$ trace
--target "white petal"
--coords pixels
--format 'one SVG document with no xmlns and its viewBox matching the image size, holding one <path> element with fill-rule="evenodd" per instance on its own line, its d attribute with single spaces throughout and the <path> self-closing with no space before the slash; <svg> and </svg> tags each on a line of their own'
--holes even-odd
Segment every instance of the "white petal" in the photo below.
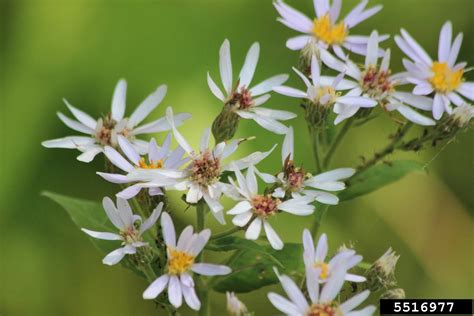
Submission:
<svg viewBox="0 0 474 316">
<path fill-rule="evenodd" d="M 282 19 L 277 20 L 281 22 L 291 28 L 297 31 L 305 33 L 310 33 L 313 26 L 313 22 L 306 16 L 300 12 L 287 5 L 282 1 L 278 1 L 273 3 L 274 6 L 282 17 Z"/>
<path fill-rule="evenodd" d="M 329 5 L 329 0 L 313 0 L 313 2 L 316 14 L 317 17 L 320 18 L 324 16 L 328 13 L 330 8 Z"/>
<path fill-rule="evenodd" d="M 359 283 L 361 282 L 365 282 L 367 279 L 365 277 L 352 274 L 347 273 L 345 279 L 346 281 Z"/>
<path fill-rule="evenodd" d="M 313 55 L 311 59 L 311 77 L 312 81 L 315 86 L 319 84 L 320 76 L 320 67 L 319 62 L 314 55 Z"/>
<path fill-rule="evenodd" d="M 447 62 L 449 57 L 450 49 L 451 51 L 452 31 L 452 25 L 450 21 L 447 21 L 443 26 L 440 33 L 438 49 L 438 60 L 441 62 Z"/>
<path fill-rule="evenodd" d="M 410 121 L 423 126 L 430 126 L 435 125 L 435 121 L 430 118 L 427 117 L 422 115 L 409 107 L 404 105 L 401 105 L 397 107 L 397 111 L 407 119 Z"/>
<path fill-rule="evenodd" d="M 282 135 L 287 133 L 288 129 L 285 125 L 273 119 L 262 116 L 256 116 L 254 119 L 255 122 L 265 129 L 276 134 Z"/>
<path fill-rule="evenodd" d="M 171 218 L 167 212 L 163 212 L 163 213 L 161 217 L 161 224 L 163 233 L 163 237 L 166 245 L 168 247 L 175 248 L 176 246 L 176 235 L 174 226 L 173 222 Z"/>
<path fill-rule="evenodd" d="M 163 206 L 163 202 L 160 202 L 157 206 L 153 211 L 151 215 L 140 225 L 140 233 L 143 233 L 154 225 L 161 214 Z"/>
<path fill-rule="evenodd" d="M 367 299 L 370 294 L 370 290 L 366 290 L 354 296 L 343 303 L 340 306 L 341 311 L 345 314 L 351 311 L 358 306 L 364 301 Z"/>
<path fill-rule="evenodd" d="M 107 181 L 114 183 L 121 184 L 125 183 L 129 183 L 130 181 L 127 177 L 127 176 L 119 174 L 115 174 L 98 172 L 96 173 Z"/>
<path fill-rule="evenodd" d="M 63 101 L 67 106 L 76 119 L 81 123 L 86 126 L 93 130 L 95 130 L 95 129 L 97 125 L 97 121 L 90 116 L 84 112 L 74 107 L 65 99 L 63 99 Z"/>
<path fill-rule="evenodd" d="M 227 214 L 232 215 L 236 215 L 241 214 L 247 212 L 252 208 L 251 204 L 247 201 L 242 201 L 238 203 L 233 207 L 233 208 L 228 211 L 227 210 Z"/>
<path fill-rule="evenodd" d="M 457 35 L 452 45 L 448 60 L 448 65 L 451 67 L 453 67 L 456 62 L 460 49 L 462 42 L 463 38 L 463 34 L 461 33 Z"/>
<path fill-rule="evenodd" d="M 114 233 L 104 232 L 99 232 L 90 230 L 83 228 L 81 228 L 81 230 L 90 236 L 94 238 L 105 240 L 122 240 L 122 237 L 119 235 Z"/>
<path fill-rule="evenodd" d="M 294 113 L 288 111 L 276 110 L 265 108 L 255 108 L 254 107 L 253 112 L 260 116 L 264 116 L 270 118 L 270 119 L 281 120 L 287 120 L 295 118 L 297 115 Z"/>
<path fill-rule="evenodd" d="M 471 100 L 471 101 L 474 100 L 474 82 L 465 82 L 461 84 L 461 86 L 456 90 L 465 97 Z"/>
<path fill-rule="evenodd" d="M 185 139 L 177 129 L 176 129 L 173 117 L 173 112 L 171 107 L 168 107 L 166 111 L 166 117 L 172 128 L 173 133 L 176 140 L 181 147 L 189 154 L 193 153 L 193 149 L 191 147 Z"/>
<path fill-rule="evenodd" d="M 279 87 L 274 87 L 273 90 L 274 91 L 280 94 L 292 97 L 299 98 L 305 98 L 307 97 L 307 93 L 297 89 L 285 86 L 277 86 Z"/>
<path fill-rule="evenodd" d="M 130 133 L 133 135 L 152 133 L 156 133 L 171 130 L 171 126 L 168 120 L 165 117 L 158 119 L 149 123 L 136 128 Z M 188 113 L 179 113 L 173 116 L 175 127 L 177 127 L 183 124 L 183 122 L 192 116 Z M 133 141 L 136 142 L 137 140 Z"/>
<path fill-rule="evenodd" d="M 87 163 L 92 161 L 95 157 L 95 156 L 103 151 L 102 149 L 97 147 L 93 147 L 84 151 L 82 154 L 77 157 L 77 161 L 78 160 L 82 162 L 86 162 Z"/>
<path fill-rule="evenodd" d="M 179 308 L 182 304 L 182 297 L 181 284 L 178 278 L 179 277 L 172 275 L 169 280 L 168 293 L 169 300 L 172 305 L 177 308 Z"/>
<path fill-rule="evenodd" d="M 375 66 L 377 65 L 378 53 L 378 33 L 377 31 L 373 31 L 370 36 L 367 49 L 367 55 L 365 61 L 365 67 L 368 68 L 371 66 Z"/>
<path fill-rule="evenodd" d="M 246 56 L 246 58 L 243 66 L 239 75 L 240 83 L 241 86 L 244 86 L 248 88 L 253 78 L 256 67 L 259 57 L 260 48 L 259 43 L 255 42 L 257 43 L 252 44 Z"/>
<path fill-rule="evenodd" d="M 144 120 L 161 102 L 164 98 L 166 94 L 167 90 L 167 85 L 161 85 L 140 104 L 132 114 L 128 120 L 128 126 L 134 127 Z"/>
<path fill-rule="evenodd" d="M 245 238 L 251 240 L 257 240 L 260 234 L 260 233 L 262 226 L 262 220 L 259 218 L 255 218 L 252 222 L 247 229 L 245 234 Z"/>
<path fill-rule="evenodd" d="M 95 143 L 95 139 L 91 138 L 92 137 L 80 136 L 70 136 L 58 139 L 48 140 L 41 143 L 43 147 L 50 148 L 56 148 L 75 149 L 84 146 L 91 145 Z"/>
<path fill-rule="evenodd" d="M 314 263 L 315 259 L 315 248 L 314 244 L 313 239 L 309 230 L 308 229 L 304 229 L 303 234 L 302 241 L 303 239 L 304 256 L 303 254 L 305 265 L 310 265 Z"/>
<path fill-rule="evenodd" d="M 280 250 L 282 249 L 284 245 L 282 241 L 278 235 L 275 231 L 267 221 L 263 221 L 264 230 L 268 240 L 273 249 Z"/>
<path fill-rule="evenodd" d="M 160 295 L 163 290 L 165 289 L 168 284 L 169 279 L 169 275 L 165 274 L 158 278 L 152 283 L 148 286 L 148 288 L 144 291 L 143 296 L 144 299 L 153 299 Z"/>
<path fill-rule="evenodd" d="M 365 97 L 347 96 L 342 96 L 337 99 L 337 102 L 339 102 L 343 104 L 354 106 L 365 107 L 373 107 L 377 105 L 377 102 L 371 99 Z"/>
<path fill-rule="evenodd" d="M 230 50 L 230 44 L 226 38 L 220 48 L 219 55 L 220 59 L 219 60 L 219 66 L 221 79 L 226 92 L 229 96 L 232 89 L 232 66 Z"/>
<path fill-rule="evenodd" d="M 211 131 L 210 128 L 206 128 L 203 133 L 200 140 L 200 148 L 201 152 L 203 152 L 207 149 L 209 148 L 210 136 Z"/>
<path fill-rule="evenodd" d="M 270 94 L 266 94 L 264 95 L 263 95 L 254 99 L 253 102 L 254 100 L 254 106 L 258 106 L 263 104 L 269 100 L 271 96 Z"/>
<path fill-rule="evenodd" d="M 231 273 L 232 270 L 228 267 L 223 265 L 219 265 L 203 263 L 195 263 L 192 267 L 192 271 L 198 274 L 208 276 L 225 275 Z"/>
<path fill-rule="evenodd" d="M 281 85 L 287 81 L 289 77 L 287 74 L 281 74 L 274 76 L 267 79 L 261 82 L 249 90 L 253 97 L 254 96 L 258 96 L 266 93 L 270 91 L 275 87 Z"/>
<path fill-rule="evenodd" d="M 125 226 L 119 215 L 117 210 L 112 200 L 108 197 L 104 197 L 102 203 L 104 210 L 106 213 L 108 217 L 114 226 L 120 230 L 122 230 Z"/>
<path fill-rule="evenodd" d="M 134 170 L 135 169 L 126 159 L 122 157 L 118 151 L 113 148 L 109 146 L 105 146 L 104 152 L 108 159 L 117 167 L 126 172 L 130 172 Z"/>
<path fill-rule="evenodd" d="M 242 227 L 248 224 L 248 223 L 251 219 L 253 215 L 253 213 L 249 211 L 236 215 L 232 220 L 232 223 L 237 226 Z"/>
<path fill-rule="evenodd" d="M 219 100 L 224 101 L 225 99 L 225 97 L 220 89 L 217 85 L 213 80 L 208 71 L 207 76 L 207 82 L 209 87 L 211 91 Z"/>
<path fill-rule="evenodd" d="M 440 94 L 435 94 L 434 100 L 433 103 L 433 117 L 437 120 L 439 120 L 443 114 L 445 109 L 444 106 L 442 98 Z"/>
<path fill-rule="evenodd" d="M 338 20 L 341 9 L 342 4 L 342 0 L 333 0 L 333 3 L 331 8 L 330 9 L 330 20 L 335 22 L 336 21 Z"/>
<path fill-rule="evenodd" d="M 118 138 L 118 143 L 122 152 L 126 155 L 128 159 L 134 163 L 137 167 L 139 164 L 140 158 L 141 158 L 139 154 L 129 141 L 123 136 L 122 135 L 118 135 L 117 140 Z"/>
<path fill-rule="evenodd" d="M 284 163 L 287 158 L 291 160 L 295 159 L 294 158 L 294 134 L 293 127 L 289 126 L 288 131 L 285 136 L 282 147 L 282 162 Z"/>
<path fill-rule="evenodd" d="M 413 89 L 413 93 L 416 95 L 427 95 L 433 92 L 433 88 L 431 84 L 425 83 L 423 84 L 418 85 Z"/>
<path fill-rule="evenodd" d="M 114 91 L 112 102 L 111 116 L 117 122 L 122 120 L 124 116 L 125 110 L 125 108 L 127 84 L 125 80 L 121 79 L 117 84 Z"/>
<path fill-rule="evenodd" d="M 422 96 L 416 95 L 406 92 L 396 92 L 392 95 L 402 102 L 422 110 L 431 111 L 432 107 L 433 100 L 430 98 Z"/>
<path fill-rule="evenodd" d="M 401 33 L 406 42 L 419 57 L 426 65 L 430 65 L 432 64 L 432 60 L 428 54 L 426 52 L 411 36 L 406 30 L 402 29 L 401 28 Z"/>
<path fill-rule="evenodd" d="M 322 234 L 319 239 L 317 245 L 315 253 L 315 261 L 320 262 L 324 262 L 328 252 L 328 245 L 327 236 L 326 234 Z"/>
<path fill-rule="evenodd" d="M 329 302 L 335 299 L 341 289 L 343 285 L 345 280 L 346 270 L 341 268 L 335 269 L 322 289 L 320 297 L 320 302 L 325 303 Z"/>
<path fill-rule="evenodd" d="M 299 50 L 303 49 L 306 45 L 312 41 L 312 37 L 307 35 L 298 35 L 300 36 L 293 37 L 287 40 L 286 44 L 287 45 L 285 46 L 291 50 Z"/>
<path fill-rule="evenodd" d="M 278 294 L 274 293 L 269 293 L 267 296 L 270 301 L 274 306 L 276 308 L 280 311 L 286 315 L 303 315 L 304 311 L 299 309 L 295 304 Z"/>
<path fill-rule="evenodd" d="M 142 186 L 136 184 L 128 187 L 116 194 L 117 197 L 124 199 L 130 199 L 134 197 L 141 191 L 142 187 Z"/>
<path fill-rule="evenodd" d="M 121 261 L 125 255 L 124 249 L 123 248 L 119 248 L 115 250 L 106 255 L 107 256 L 103 258 L 102 263 L 108 265 L 114 265 Z"/>
<path fill-rule="evenodd" d="M 285 275 L 277 275 L 279 279 L 284 290 L 292 302 L 293 302 L 297 305 L 300 310 L 302 310 L 306 311 L 309 307 L 305 297 L 299 288 L 292 279 Z"/>
<path fill-rule="evenodd" d="M 333 181 L 350 178 L 352 176 L 353 176 L 356 170 L 352 168 L 339 168 L 333 170 L 322 173 L 312 178 L 314 181 L 319 182 Z"/>
<path fill-rule="evenodd" d="M 182 285 L 182 290 L 183 296 L 188 306 L 192 309 L 197 311 L 200 310 L 201 304 L 199 299 L 196 294 L 194 287 L 189 287 Z"/>
<path fill-rule="evenodd" d="M 65 125 L 74 130 L 83 133 L 91 135 L 95 134 L 95 130 L 81 123 L 71 119 L 66 116 L 60 112 L 57 112 L 57 114 L 60 119 Z"/>
</svg>

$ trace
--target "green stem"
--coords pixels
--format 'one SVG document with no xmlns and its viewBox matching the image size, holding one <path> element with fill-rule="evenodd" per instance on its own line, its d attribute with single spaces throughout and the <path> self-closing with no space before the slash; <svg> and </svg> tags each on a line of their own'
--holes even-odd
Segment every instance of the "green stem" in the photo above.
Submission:
<svg viewBox="0 0 474 316">
<path fill-rule="evenodd" d="M 209 239 L 213 240 L 225 237 L 233 234 L 241 230 L 241 228 L 236 226 L 232 228 L 223 232 L 214 235 Z"/>
<path fill-rule="evenodd" d="M 402 142 L 403 138 L 409 130 L 414 124 L 408 121 L 403 127 L 399 128 L 395 135 L 392 137 L 392 141 L 383 149 L 375 153 L 373 158 L 366 162 L 362 165 L 358 167 L 357 173 L 359 173 L 374 165 L 385 157 L 393 152 L 397 149 L 399 149 L 400 145 Z"/>
<path fill-rule="evenodd" d="M 196 276 L 197 294 L 201 302 L 201 307 L 198 313 L 199 316 L 210 316 L 209 305 L 209 294 L 205 284 L 201 276 Z M 198 232 L 202 231 L 205 227 L 205 218 L 207 206 L 205 202 L 201 200 L 196 206 L 197 215 L 196 228 Z M 196 258 L 198 262 L 202 262 L 203 258 L 203 251 L 201 251 L 197 258 Z"/>
<path fill-rule="evenodd" d="M 311 229 L 311 233 L 314 239 L 317 235 L 323 218 L 327 211 L 329 207 L 329 205 L 321 205 L 320 209 L 316 213 L 315 219 L 313 223 L 313 225 Z"/>
<path fill-rule="evenodd" d="M 330 164 L 332 158 L 336 150 L 349 129 L 351 128 L 353 123 L 354 123 L 355 118 L 351 116 L 345 123 L 338 133 L 335 140 L 332 143 L 324 159 L 323 163 L 323 167 L 326 169 Z"/>
<path fill-rule="evenodd" d="M 314 157 L 316 166 L 316 173 L 320 173 L 322 170 L 322 166 L 319 151 L 319 138 L 318 131 L 315 127 L 310 127 L 310 131 L 312 144 L 313 152 Z"/>
</svg>

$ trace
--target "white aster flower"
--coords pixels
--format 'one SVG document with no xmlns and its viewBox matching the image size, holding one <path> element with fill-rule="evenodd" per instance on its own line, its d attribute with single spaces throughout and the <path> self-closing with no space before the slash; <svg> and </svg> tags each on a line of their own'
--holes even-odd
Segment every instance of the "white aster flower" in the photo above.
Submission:
<svg viewBox="0 0 474 316">
<path fill-rule="evenodd" d="M 269 242 L 273 248 L 279 250 L 283 248 L 283 242 L 275 231 L 271 226 L 267 220 L 282 211 L 295 215 L 302 216 L 311 215 L 314 211 L 314 206 L 310 204 L 314 199 L 301 196 L 296 196 L 286 200 L 275 198 L 270 194 L 259 194 L 257 181 L 254 166 L 249 166 L 246 177 L 236 168 L 234 169 L 237 180 L 236 184 L 233 179 L 229 178 L 230 182 L 238 192 L 238 196 L 230 195 L 233 199 L 239 201 L 227 214 L 231 215 L 235 215 L 232 221 L 234 225 L 241 227 L 248 225 L 245 235 L 245 239 L 254 240 L 258 239 L 263 225 L 266 235 Z"/>
<path fill-rule="evenodd" d="M 210 146 L 210 129 L 206 129 L 201 139 L 200 143 L 199 150 L 195 151 L 177 129 L 174 123 L 172 108 L 168 106 L 166 114 L 172 129 L 175 138 L 178 143 L 184 150 L 190 159 L 190 164 L 184 169 L 184 174 L 179 183 L 174 186 L 175 189 L 183 191 L 187 190 L 186 199 L 188 203 L 197 204 L 202 198 L 206 202 L 215 218 L 222 224 L 226 223 L 222 212 L 224 208 L 220 202 L 222 194 L 232 189 L 230 185 L 219 180 L 223 172 L 231 170 L 230 164 L 222 162 L 237 150 L 240 142 L 237 140 L 227 143 L 223 142 L 216 144 L 212 149 Z M 245 157 L 238 160 L 232 161 L 232 165 L 240 169 L 244 169 L 251 165 L 256 164 L 265 158 L 272 152 L 276 145 L 267 152 L 255 152 Z M 148 172 L 149 178 L 152 179 L 153 175 Z M 148 171 L 143 171 L 142 174 L 146 175 Z"/>
<path fill-rule="evenodd" d="M 182 157 L 184 153 L 183 149 L 179 147 L 170 152 L 171 134 L 169 134 L 165 140 L 161 148 L 158 147 L 154 138 L 148 144 L 147 157 L 142 157 L 136 149 L 126 138 L 121 135 L 118 136 L 118 144 L 125 157 L 112 147 L 108 146 L 104 147 L 104 153 L 110 162 L 123 171 L 127 173 L 126 175 L 121 174 L 97 172 L 101 177 L 110 182 L 120 184 L 135 183 L 118 193 L 117 197 L 128 199 L 135 197 L 143 188 L 148 188 L 149 194 L 152 196 L 164 194 L 161 189 L 176 184 L 179 178 L 183 177 L 183 172 L 178 170 L 188 159 Z M 145 169 L 147 173 L 142 173 Z"/>
<path fill-rule="evenodd" d="M 241 302 L 235 294 L 236 293 L 230 292 L 226 292 L 227 306 L 227 311 L 230 316 L 242 316 L 249 315 L 247 308 L 244 303 Z"/>
<path fill-rule="evenodd" d="M 286 315 L 295 316 L 311 316 L 316 315 L 339 316 L 370 316 L 375 312 L 376 308 L 371 305 L 359 310 L 353 310 L 366 300 L 370 293 L 368 290 L 362 292 L 349 299 L 342 303 L 338 301 L 337 297 L 344 283 L 346 269 L 343 264 L 339 264 L 334 270 L 333 274 L 329 277 L 326 283 L 320 289 L 320 285 L 315 274 L 310 273 L 306 275 L 306 283 L 308 294 L 310 299 L 309 303 L 296 283 L 289 277 L 285 275 L 281 275 L 275 270 L 283 289 L 288 297 L 288 299 L 278 294 L 271 292 L 267 295 L 273 306 Z"/>
<path fill-rule="evenodd" d="M 163 203 L 159 203 L 157 207 L 153 211 L 149 218 L 142 222 L 142 219 L 139 215 L 133 214 L 131 207 L 126 200 L 117 198 L 117 208 L 111 199 L 106 196 L 103 200 L 103 207 L 112 224 L 119 230 L 119 233 L 101 232 L 94 231 L 83 228 L 81 230 L 90 236 L 94 238 L 105 240 L 121 240 L 123 246 L 111 252 L 104 258 L 102 262 L 107 265 L 114 265 L 121 261 L 126 254 L 135 254 L 139 247 L 147 246 L 149 244 L 143 241 L 142 235 L 155 224 L 162 211 Z"/>
<path fill-rule="evenodd" d="M 309 230 L 305 229 L 303 233 L 304 261 L 306 269 L 310 269 L 319 271 L 318 279 L 322 282 L 326 282 L 332 274 L 341 261 L 345 261 L 345 266 L 348 270 L 354 267 L 362 261 L 362 256 L 356 254 L 354 250 L 343 250 L 339 252 L 326 263 L 326 259 L 328 252 L 328 242 L 326 234 L 322 234 L 319 239 L 316 248 L 315 248 L 312 236 Z M 358 282 L 365 282 L 367 278 L 355 274 L 345 273 L 345 281 Z"/>
<path fill-rule="evenodd" d="M 401 29 L 401 36 L 396 36 L 395 41 L 399 47 L 411 60 L 404 60 L 403 63 L 409 74 L 408 80 L 416 85 L 412 93 L 419 95 L 429 95 L 434 93 L 434 98 L 432 104 L 433 117 L 437 120 L 441 118 L 444 112 L 451 114 L 452 110 L 451 103 L 457 106 L 465 103 L 461 95 L 470 100 L 474 100 L 474 82 L 464 82 L 463 76 L 467 65 L 465 62 L 456 63 L 464 35 L 460 32 L 452 42 L 452 24 L 448 21 L 442 27 L 439 40 L 438 53 L 438 59 L 434 61 L 426 52 L 410 35 L 406 30 Z"/>
<path fill-rule="evenodd" d="M 292 50 L 300 50 L 308 44 L 314 44 L 316 47 L 326 49 L 331 48 L 339 58 L 346 58 L 343 47 L 352 52 L 362 55 L 366 54 L 368 40 L 368 36 L 349 35 L 350 29 L 380 11 L 382 6 L 378 5 L 366 10 L 368 0 L 361 1 L 342 21 L 338 22 L 342 4 L 342 0 L 334 0 L 331 7 L 329 0 L 313 0 L 316 16 L 313 21 L 305 15 L 289 6 L 280 0 L 277 0 L 274 4 L 281 17 L 277 20 L 293 30 L 306 34 L 291 38 L 286 42 L 286 46 Z M 383 41 L 389 37 L 388 35 L 379 36 L 379 41 Z"/>
<path fill-rule="evenodd" d="M 84 162 L 89 162 L 93 160 L 96 155 L 102 152 L 105 146 L 117 147 L 117 136 L 121 135 L 127 138 L 140 153 L 146 152 L 147 143 L 135 137 L 138 135 L 166 131 L 171 128 L 164 117 L 141 126 L 139 125 L 160 103 L 166 95 L 167 85 L 161 85 L 140 104 L 129 118 L 124 117 L 126 104 L 126 93 L 127 85 L 126 81 L 122 79 L 117 84 L 113 95 L 111 112 L 104 117 L 97 120 L 80 110 L 74 107 L 66 100 L 63 100 L 77 121 L 69 118 L 60 112 L 58 112 L 59 119 L 67 126 L 75 131 L 89 135 L 87 136 L 71 136 L 42 142 L 43 147 L 54 148 L 79 149 L 82 153 L 77 159 Z M 183 124 L 181 123 L 190 117 L 188 113 L 176 114 L 175 120 L 177 125 Z"/>
<path fill-rule="evenodd" d="M 266 173 L 257 172 L 264 182 L 271 184 L 277 184 L 278 186 L 271 195 L 276 198 L 284 198 L 287 194 L 300 195 L 310 197 L 319 202 L 325 204 L 334 205 L 338 204 L 339 200 L 337 196 L 331 193 L 324 191 L 340 191 L 345 189 L 345 183 L 339 180 L 347 179 L 355 173 L 355 169 L 349 168 L 341 168 L 322 173 L 315 176 L 307 172 L 301 167 L 296 167 L 294 161 L 294 134 L 293 127 L 290 126 L 287 134 L 285 137 L 282 148 L 282 157 L 283 171 L 274 176 Z"/>
<path fill-rule="evenodd" d="M 358 84 L 344 79 L 344 73 L 342 73 L 336 78 L 321 76 L 319 63 L 313 54 L 311 62 L 311 81 L 303 74 L 295 68 L 292 68 L 304 82 L 307 88 L 306 92 L 294 88 L 283 86 L 275 87 L 274 91 L 287 96 L 298 98 L 302 98 L 310 100 L 313 104 L 320 105 L 328 108 L 333 106 L 333 110 L 337 113 L 339 109 L 348 106 L 355 106 L 361 108 L 371 108 L 377 105 L 377 102 L 369 98 L 358 95 L 353 95 L 347 92 L 344 96 L 340 91 L 355 88 Z M 339 113 L 334 123 L 337 124 L 342 120 Z"/>
<path fill-rule="evenodd" d="M 190 225 L 183 230 L 177 242 L 175 228 L 172 220 L 168 213 L 164 212 L 161 218 L 161 223 L 164 241 L 167 249 L 167 258 L 166 273 L 157 278 L 143 293 L 143 299 L 153 299 L 160 295 L 166 287 L 168 290 L 168 295 L 169 301 L 174 307 L 179 308 L 182 304 L 183 297 L 188 306 L 195 310 L 199 310 L 201 303 L 195 292 L 194 283 L 191 272 L 207 276 L 225 275 L 230 273 L 231 269 L 227 266 L 202 263 L 196 263 L 196 258 L 203 249 L 210 237 L 211 231 L 206 229 L 198 233 L 193 233 L 193 227 Z"/>
<path fill-rule="evenodd" d="M 395 91 L 397 86 L 408 83 L 406 79 L 408 73 L 403 73 L 391 74 L 390 65 L 390 49 L 384 51 L 383 57 L 380 65 L 378 65 L 378 60 L 379 44 L 377 31 L 373 31 L 370 36 L 365 60 L 365 64 L 360 67 L 350 60 L 341 61 L 337 59 L 325 50 L 320 50 L 320 55 L 322 62 L 330 68 L 340 72 L 344 72 L 354 80 L 347 80 L 352 84 L 346 84 L 344 87 L 351 90 L 346 95 L 357 96 L 365 96 L 375 101 L 384 109 L 388 111 L 396 110 L 407 119 L 417 124 L 424 125 L 433 125 L 436 123 L 431 119 L 422 115 L 410 107 L 414 107 L 420 110 L 431 111 L 432 107 L 432 100 L 426 97 L 415 95 L 411 93 Z M 353 104 L 341 104 L 333 109 L 338 115 L 336 119 L 336 123 L 351 117 L 359 111 L 360 107 Z M 334 80 L 332 77 L 323 77 L 323 81 Z"/>
<path fill-rule="evenodd" d="M 233 83 L 232 69 L 232 65 L 229 42 L 226 38 L 220 49 L 220 58 L 219 65 L 221 78 L 224 89 L 224 94 L 220 89 L 208 73 L 207 79 L 209 87 L 214 95 L 233 111 L 242 118 L 251 119 L 264 128 L 272 132 L 279 134 L 284 134 L 287 130 L 286 126 L 279 121 L 289 120 L 297 116 L 292 112 L 269 109 L 260 107 L 260 105 L 266 102 L 270 97 L 270 93 L 274 87 L 282 84 L 287 81 L 289 75 L 285 74 L 277 75 L 267 79 L 251 88 L 250 85 L 253 78 L 259 57 L 260 47 L 258 43 L 254 43 L 249 50 L 239 76 L 237 83 Z"/>
</svg>

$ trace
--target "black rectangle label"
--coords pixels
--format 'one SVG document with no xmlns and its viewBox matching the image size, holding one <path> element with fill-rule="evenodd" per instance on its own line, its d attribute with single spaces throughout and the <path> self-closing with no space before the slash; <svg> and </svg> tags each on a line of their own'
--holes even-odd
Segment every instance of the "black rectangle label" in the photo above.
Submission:
<svg viewBox="0 0 474 316">
<path fill-rule="evenodd" d="M 434 314 L 451 315 L 455 314 L 460 315 L 473 315 L 473 299 L 404 299 L 400 300 L 394 299 L 380 299 L 380 311 L 381 315 L 385 315 L 392 314 L 397 315 L 420 314 Z"/>
</svg>

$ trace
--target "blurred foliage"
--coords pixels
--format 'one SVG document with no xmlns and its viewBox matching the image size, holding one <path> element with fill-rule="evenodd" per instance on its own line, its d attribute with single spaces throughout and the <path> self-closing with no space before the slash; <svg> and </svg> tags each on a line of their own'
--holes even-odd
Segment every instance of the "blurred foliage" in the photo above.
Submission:
<svg viewBox="0 0 474 316">
<path fill-rule="evenodd" d="M 154 313 L 154 304 L 142 300 L 141 295 L 146 286 L 145 282 L 121 267 L 109 267 L 101 264 L 101 255 L 87 240 L 85 234 L 75 228 L 67 214 L 56 205 L 39 194 L 42 189 L 99 201 L 105 195 L 112 196 L 117 189 L 94 174 L 104 166 L 100 158 L 87 165 L 74 160 L 77 152 L 66 150 L 48 150 L 39 146 L 42 140 L 73 134 L 54 116 L 56 111 L 67 111 L 61 100 L 65 96 L 74 105 L 95 116 L 108 113 L 114 84 L 123 77 L 128 80 L 128 113 L 159 84 L 168 83 L 169 92 L 163 103 L 154 113 L 154 118 L 164 115 L 165 106 L 172 104 L 176 111 L 190 111 L 194 119 L 180 130 L 196 144 L 201 130 L 210 125 L 220 109 L 220 104 L 208 90 L 205 78 L 208 70 L 216 77 L 218 73 L 218 49 L 224 38 L 231 40 L 235 74 L 242 63 L 247 49 L 253 41 L 259 40 L 263 49 L 255 80 L 259 81 L 277 73 L 289 72 L 298 55 L 286 49 L 284 43 L 294 32 L 276 22 L 276 13 L 269 0 L 137 0 L 1 0 L 0 5 L 0 133 L 1 138 L 0 233 L 0 315 L 149 315 Z M 425 162 L 430 174 L 412 174 L 398 182 L 362 198 L 331 208 L 321 229 L 328 233 L 333 251 L 342 243 L 353 243 L 368 261 L 376 260 L 390 245 L 401 254 L 398 272 L 399 285 L 405 289 L 408 297 L 468 297 L 473 295 L 473 222 L 474 202 L 472 169 L 474 141 L 470 131 L 448 146 L 417 154 L 402 154 L 397 156 Z M 354 33 L 367 34 L 375 27 L 380 32 L 394 34 L 403 26 L 434 56 L 436 51 L 439 31 L 445 20 L 452 19 L 455 31 L 466 33 L 460 57 L 474 66 L 474 29 L 472 0 L 379 0 L 385 5 L 382 12 L 356 28 Z M 396 126 L 388 116 L 351 131 L 336 156 L 334 167 L 357 165 L 361 153 L 371 154 L 382 145 Z M 253 122 L 245 121 L 240 126 L 238 136 L 257 135 L 257 139 L 244 145 L 240 155 L 281 142 L 281 138 L 260 129 Z M 302 228 L 309 226 L 309 219 L 283 215 L 275 219 L 275 227 L 287 241 L 300 242 Z M 306 128 L 301 115 L 291 123 L 302 128 L 296 129 L 296 158 L 306 166 L 312 165 Z M 268 313 L 266 294 L 273 286 L 239 297 L 258 315 Z M 291 109 L 302 114 L 295 100 L 275 95 L 267 105 L 272 108 Z M 390 39 L 386 45 L 392 47 L 393 68 L 401 70 L 401 53 Z M 311 0 L 287 0 L 293 5 L 309 15 L 312 10 Z M 263 163 L 261 169 L 272 172 L 279 164 L 279 154 L 275 154 Z M 225 295 L 213 294 L 212 304 L 215 311 L 223 311 Z M 179 215 L 180 227 L 194 220 L 193 209 Z M 176 210 L 184 209 L 177 194 L 172 201 Z M 345 0 L 343 9 L 346 13 L 357 1 Z M 302 85 L 293 75 L 289 85 Z M 215 225 L 212 230 L 223 229 Z"/>
</svg>

